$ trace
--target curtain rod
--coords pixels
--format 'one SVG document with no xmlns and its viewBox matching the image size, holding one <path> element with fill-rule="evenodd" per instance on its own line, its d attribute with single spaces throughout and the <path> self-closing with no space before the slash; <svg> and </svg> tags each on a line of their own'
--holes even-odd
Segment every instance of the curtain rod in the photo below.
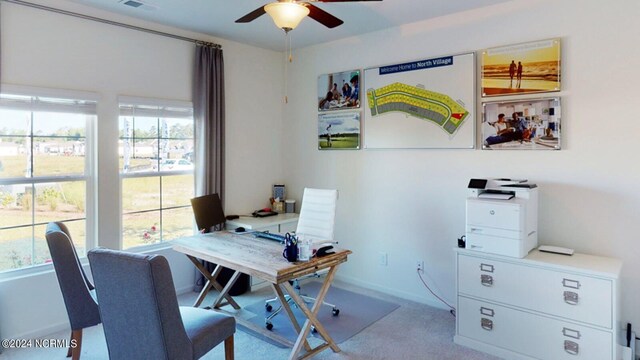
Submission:
<svg viewBox="0 0 640 360">
<path fill-rule="evenodd" d="M 20 0 L 0 0 L 2 1 L 15 4 L 52 12 L 62 14 L 79 18 L 116 26 L 162 36 L 180 40 L 194 43 L 196 44 L 210 46 L 218 48 L 223 48 L 220 44 L 213 43 L 168 33 L 145 28 L 100 18 L 92 16 L 64 10 Z"/>
</svg>

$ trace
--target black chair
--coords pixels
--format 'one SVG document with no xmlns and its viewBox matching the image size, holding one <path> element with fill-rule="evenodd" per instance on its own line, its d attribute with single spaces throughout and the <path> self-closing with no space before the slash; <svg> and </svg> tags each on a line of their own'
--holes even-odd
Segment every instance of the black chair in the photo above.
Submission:
<svg viewBox="0 0 640 360">
<path fill-rule="evenodd" d="M 196 197 L 191 199 L 191 203 L 196 223 L 199 230 L 206 233 L 223 230 L 225 225 L 225 216 L 218 193 Z M 241 274 L 229 291 L 229 295 L 234 296 L 240 295 L 248 291 L 250 287 L 250 277 L 246 274 Z M 216 280 L 223 287 L 228 283 L 235 271 L 225 268 L 223 268 Z M 205 267 L 211 272 L 215 269 L 216 264 L 204 262 Z M 202 276 L 202 281 L 204 284 L 204 279 Z"/>
<path fill-rule="evenodd" d="M 90 327 L 101 323 L 99 310 L 95 295 L 94 287 L 88 279 L 79 260 L 68 229 L 62 222 L 52 222 L 47 225 L 46 232 L 46 238 L 52 260 L 67 311 L 71 328 L 71 340 L 76 343 L 76 347 L 70 347 L 66 356 L 76 360 L 80 358 L 82 339 L 82 332 L 84 328 Z"/>
<path fill-rule="evenodd" d="M 235 318 L 214 312 L 191 307 L 179 307 L 170 269 L 167 259 L 159 255 L 143 255 L 105 249 L 93 249 L 88 255 L 96 287 L 110 360 L 149 359 L 164 359 L 168 360 L 199 359 L 224 340 L 226 360 L 234 360 L 234 335 L 236 328 Z"/>
<path fill-rule="evenodd" d="M 220 198 L 218 193 L 196 197 L 190 200 L 197 226 L 200 231 L 207 233 L 224 229 L 225 221 L 225 217 Z"/>
</svg>

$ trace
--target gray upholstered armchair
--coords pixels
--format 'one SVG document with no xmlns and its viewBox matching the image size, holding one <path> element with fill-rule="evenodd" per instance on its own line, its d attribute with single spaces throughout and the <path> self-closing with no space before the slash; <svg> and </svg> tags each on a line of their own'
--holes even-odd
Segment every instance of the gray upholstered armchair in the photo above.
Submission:
<svg viewBox="0 0 640 360">
<path fill-rule="evenodd" d="M 236 325 L 234 318 L 211 311 L 190 307 L 179 307 L 169 264 L 162 255 L 143 255 L 105 249 L 93 249 L 88 255 L 98 296 L 104 331 L 111 360 L 127 359 L 199 359 L 224 340 L 225 346 L 225 360 L 234 360 L 233 342 Z"/>
<path fill-rule="evenodd" d="M 79 260 L 68 229 L 62 222 L 52 222 L 47 225 L 46 232 L 46 238 L 50 253 L 66 307 L 72 332 L 70 340 L 75 340 L 76 346 L 69 348 L 67 357 L 71 356 L 73 360 L 78 360 L 80 357 L 83 329 L 101 323 L 98 305 L 95 299 L 94 287 L 88 279 Z"/>
</svg>

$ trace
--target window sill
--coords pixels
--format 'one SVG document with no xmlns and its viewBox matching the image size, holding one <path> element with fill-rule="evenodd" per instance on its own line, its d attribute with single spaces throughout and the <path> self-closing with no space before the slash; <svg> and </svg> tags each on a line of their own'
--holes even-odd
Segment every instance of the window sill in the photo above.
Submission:
<svg viewBox="0 0 640 360">
<path fill-rule="evenodd" d="M 172 247 L 172 242 L 170 239 L 170 241 L 153 244 L 147 245 L 142 245 L 129 248 L 123 251 L 126 251 L 134 253 L 148 253 L 160 250 L 164 250 L 171 249 Z"/>
<path fill-rule="evenodd" d="M 54 268 L 52 263 L 46 263 L 24 268 L 7 270 L 0 272 L 0 283 L 20 279 L 41 275 L 54 272 Z M 156 252 L 162 250 L 167 250 L 172 248 L 172 241 L 168 241 L 160 243 L 148 245 L 143 245 L 127 249 L 128 252 L 146 254 Z M 89 265 L 88 257 L 81 257 L 80 261 L 84 268 Z"/>
<path fill-rule="evenodd" d="M 54 272 L 53 263 L 47 263 L 45 264 L 41 264 L 25 268 L 16 269 L 8 270 L 0 272 L 0 283 L 8 281 L 20 279 L 30 277 L 37 275 Z"/>
</svg>

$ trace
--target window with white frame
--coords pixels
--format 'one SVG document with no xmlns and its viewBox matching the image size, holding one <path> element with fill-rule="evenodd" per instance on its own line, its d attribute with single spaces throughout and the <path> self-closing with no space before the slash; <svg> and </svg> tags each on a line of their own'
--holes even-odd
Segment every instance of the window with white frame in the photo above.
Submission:
<svg viewBox="0 0 640 360">
<path fill-rule="evenodd" d="M 26 268 L 51 261 L 45 237 L 46 223 L 53 221 L 63 221 L 69 228 L 79 256 L 86 254 L 88 236 L 93 230 L 93 216 L 94 198 L 86 195 L 94 193 L 93 129 L 97 118 L 95 97 L 90 94 L 76 93 L 51 90 L 25 89 L 13 89 L 4 85 L 0 100 L 0 272 L 15 269 Z"/>
<path fill-rule="evenodd" d="M 120 105 L 120 132 L 119 145 L 121 188 L 122 226 L 122 248 L 127 249 L 132 247 L 158 243 L 193 234 L 193 216 L 189 201 L 194 195 L 194 128 L 193 109 L 191 103 L 160 100 L 129 98 L 121 97 L 119 101 Z"/>
</svg>

